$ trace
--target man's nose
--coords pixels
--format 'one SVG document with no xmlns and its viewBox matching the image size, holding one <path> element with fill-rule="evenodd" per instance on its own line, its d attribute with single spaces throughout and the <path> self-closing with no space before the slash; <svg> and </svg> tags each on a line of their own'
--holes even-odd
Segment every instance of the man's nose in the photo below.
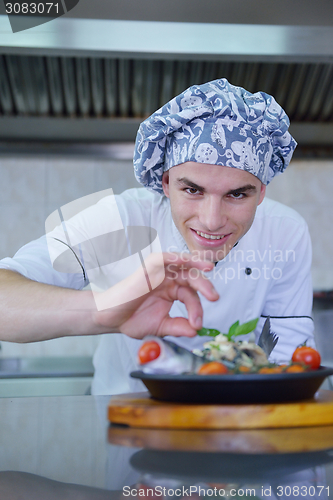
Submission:
<svg viewBox="0 0 333 500">
<path fill-rule="evenodd" d="M 221 199 L 209 198 L 203 205 L 199 215 L 200 221 L 203 226 L 203 228 L 212 233 L 216 232 L 225 226 L 228 218 L 225 207 Z"/>
</svg>

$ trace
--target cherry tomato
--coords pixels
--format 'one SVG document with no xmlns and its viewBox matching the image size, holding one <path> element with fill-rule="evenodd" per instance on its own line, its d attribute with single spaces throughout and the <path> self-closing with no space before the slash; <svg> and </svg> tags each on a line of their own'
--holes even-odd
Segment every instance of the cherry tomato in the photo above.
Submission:
<svg viewBox="0 0 333 500">
<path fill-rule="evenodd" d="M 147 341 L 142 344 L 138 352 L 139 363 L 144 364 L 154 360 L 158 358 L 161 352 L 161 349 L 159 344 L 155 341 Z"/>
<path fill-rule="evenodd" d="M 204 375 L 227 374 L 229 371 L 227 367 L 222 363 L 216 361 L 213 361 L 203 364 L 199 369 L 197 374 Z"/>
<path fill-rule="evenodd" d="M 280 372 L 284 372 L 288 367 L 290 365 L 284 364 L 280 364 L 282 365 L 278 365 L 278 367 L 280 371 Z"/>
<path fill-rule="evenodd" d="M 284 371 L 284 369 L 282 366 L 278 365 L 279 366 L 273 366 L 263 367 L 258 370 L 258 373 L 263 374 L 273 374 L 280 373 Z"/>
<path fill-rule="evenodd" d="M 241 365 L 243 366 L 239 366 L 238 371 L 240 373 L 250 373 L 251 371 L 251 369 L 249 367 L 245 366 Z"/>
<path fill-rule="evenodd" d="M 299 364 L 292 364 L 286 368 L 285 372 L 290 373 L 295 373 L 302 372 L 306 371 L 306 367 Z"/>
<path fill-rule="evenodd" d="M 303 364 L 314 370 L 319 368 L 321 363 L 321 359 L 320 355 L 318 351 L 305 345 L 297 348 L 294 352 L 292 357 L 292 361 L 294 362 Z"/>
</svg>

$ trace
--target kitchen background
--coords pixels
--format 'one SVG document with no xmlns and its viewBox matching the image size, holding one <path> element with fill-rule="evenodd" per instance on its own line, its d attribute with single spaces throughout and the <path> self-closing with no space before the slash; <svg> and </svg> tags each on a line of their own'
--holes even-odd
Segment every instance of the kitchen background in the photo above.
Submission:
<svg viewBox="0 0 333 500">
<path fill-rule="evenodd" d="M 13 255 L 22 245 L 43 234 L 46 217 L 60 206 L 88 194 L 111 187 L 117 193 L 138 185 L 133 175 L 131 159 L 136 130 L 143 118 L 190 85 L 222 77 L 253 92 L 260 90 L 272 93 L 286 110 L 292 121 L 291 132 L 300 144 L 295 157 L 285 173 L 268 186 L 267 195 L 296 209 L 308 222 L 313 244 L 313 281 L 316 298 L 314 314 L 318 333 L 330 327 L 333 290 L 333 247 L 332 224 L 333 202 L 333 2 L 318 0 L 314 9 L 312 0 L 286 1 L 258 0 L 254 3 L 243 0 L 206 0 L 204 7 L 201 1 L 121 0 L 80 0 L 79 4 L 63 18 L 14 35 L 0 3 L 0 258 Z M 76 337 L 23 345 L 1 342 L 0 358 L 92 356 L 99 337 Z M 329 343 L 323 349 L 328 353 Z"/>
</svg>

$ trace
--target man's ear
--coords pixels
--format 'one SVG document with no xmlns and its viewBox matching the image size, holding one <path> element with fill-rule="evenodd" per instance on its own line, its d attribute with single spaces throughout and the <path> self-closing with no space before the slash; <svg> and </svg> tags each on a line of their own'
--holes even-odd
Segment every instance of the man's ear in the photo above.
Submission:
<svg viewBox="0 0 333 500">
<path fill-rule="evenodd" d="M 264 199 L 266 190 L 266 184 L 265 186 L 262 182 L 261 186 L 260 195 L 258 205 L 260 205 Z"/>
<path fill-rule="evenodd" d="M 169 171 L 165 171 L 162 177 L 162 185 L 165 196 L 169 198 Z"/>
</svg>

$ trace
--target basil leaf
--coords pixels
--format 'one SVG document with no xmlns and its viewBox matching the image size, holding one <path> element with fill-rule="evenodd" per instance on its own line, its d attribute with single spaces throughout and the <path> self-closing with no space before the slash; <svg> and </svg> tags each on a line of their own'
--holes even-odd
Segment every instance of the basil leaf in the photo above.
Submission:
<svg viewBox="0 0 333 500">
<path fill-rule="evenodd" d="M 257 318 L 255 319 L 238 326 L 237 327 L 233 336 L 245 335 L 251 332 L 255 329 L 258 322 L 259 318 Z"/>
<path fill-rule="evenodd" d="M 237 330 L 239 326 L 239 320 L 237 320 L 229 329 L 229 331 L 227 335 L 228 340 L 230 341 L 233 336 L 236 335 Z"/>
<path fill-rule="evenodd" d="M 238 320 L 229 328 L 228 334 L 225 334 L 229 341 L 234 337 L 247 334 L 251 332 L 255 329 L 258 322 L 259 318 L 250 321 L 246 323 L 240 325 Z M 203 328 L 196 332 L 200 336 L 208 336 L 215 337 L 221 333 L 221 332 L 215 329 Z"/>
<path fill-rule="evenodd" d="M 196 332 L 200 336 L 210 336 L 215 337 L 221 333 L 221 332 L 215 329 L 211 329 L 203 328 Z"/>
</svg>

